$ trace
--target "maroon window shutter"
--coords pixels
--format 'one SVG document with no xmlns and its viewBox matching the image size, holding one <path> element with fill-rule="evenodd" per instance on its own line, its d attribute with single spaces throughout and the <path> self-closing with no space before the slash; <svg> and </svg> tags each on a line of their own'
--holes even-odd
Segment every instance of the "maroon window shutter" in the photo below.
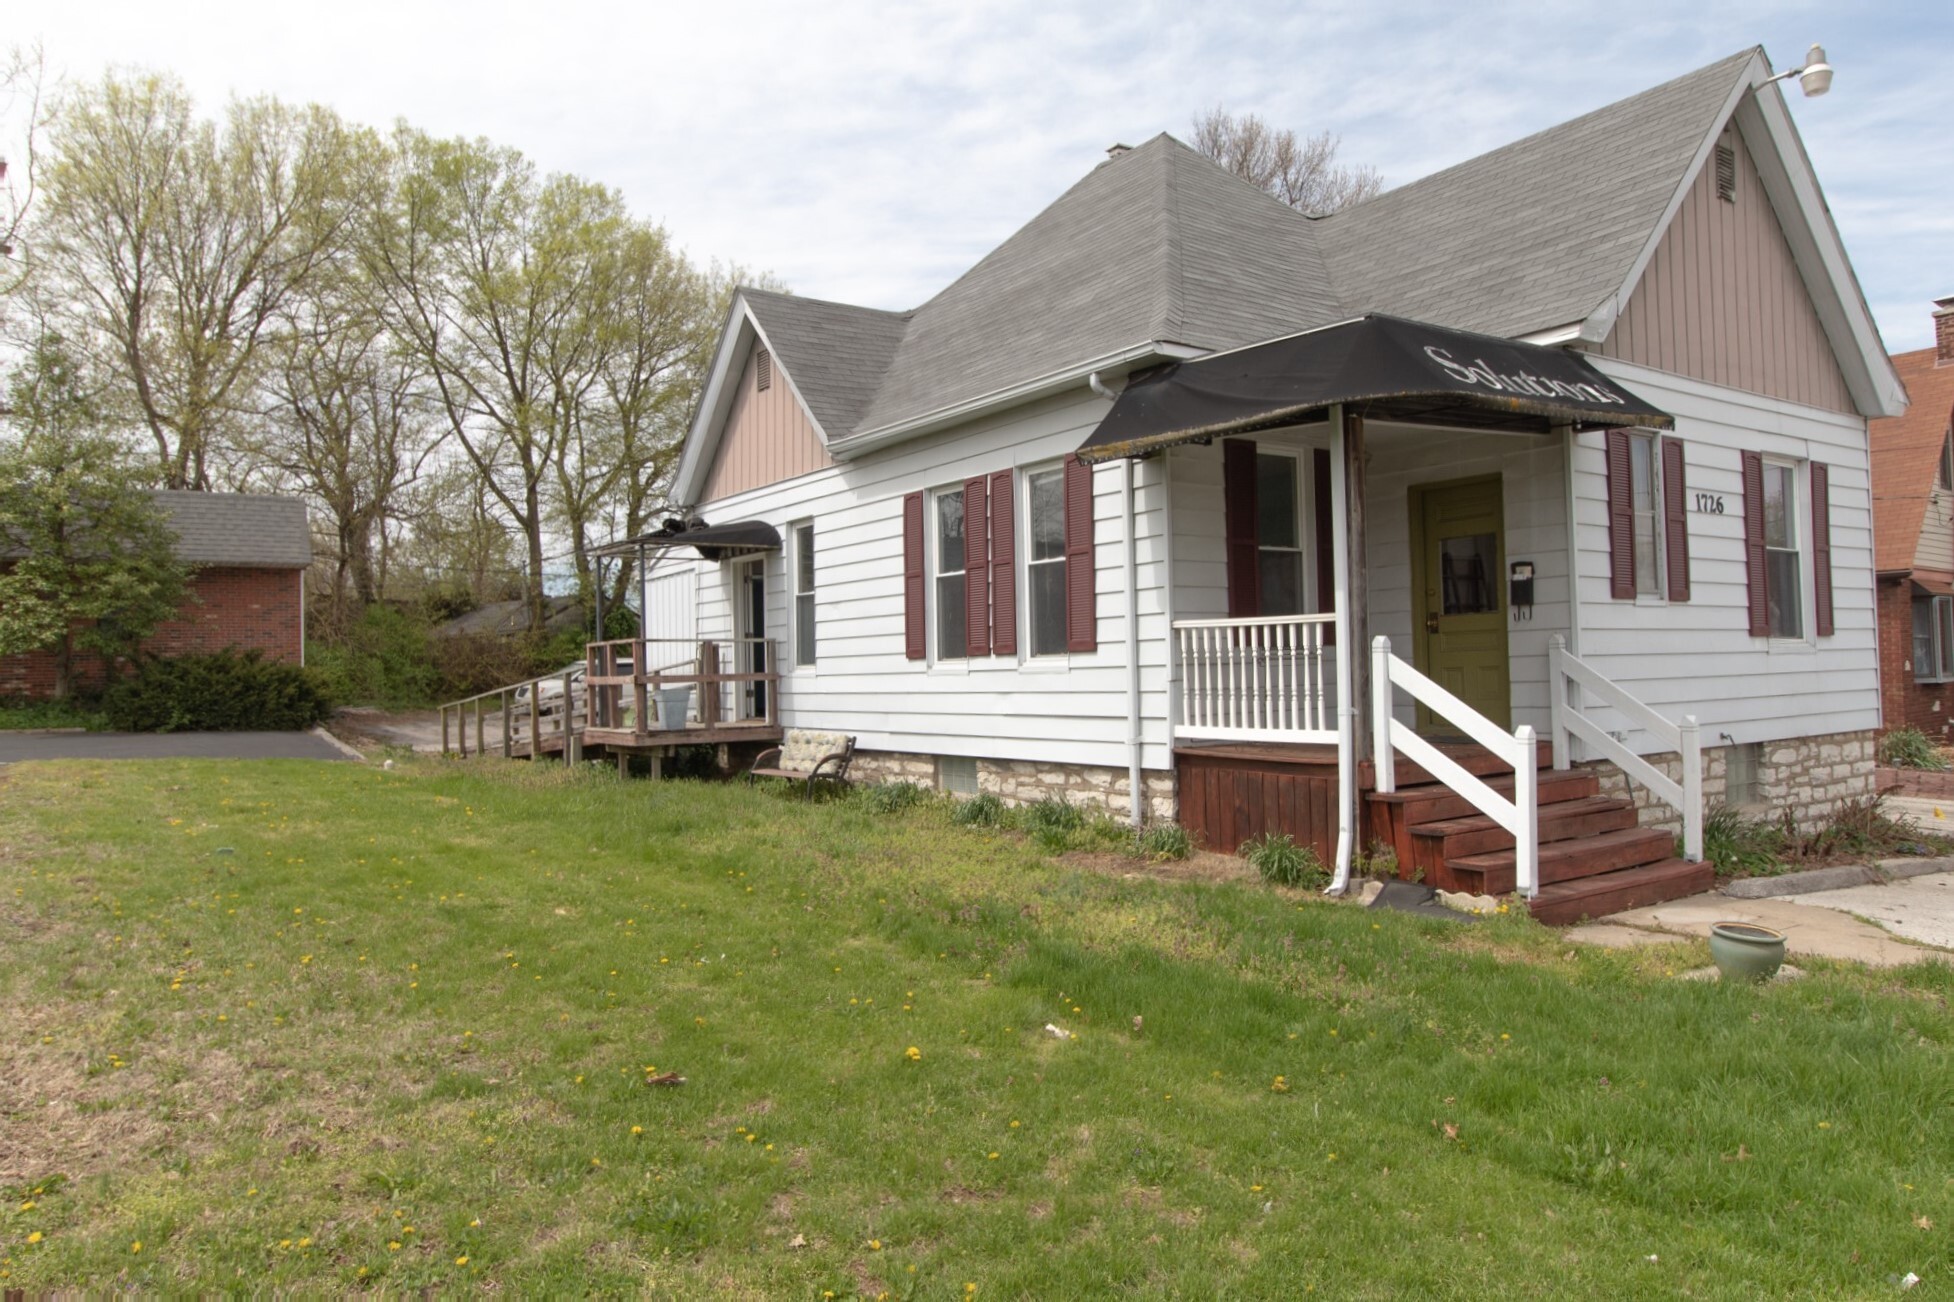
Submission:
<svg viewBox="0 0 1954 1302">
<path fill-rule="evenodd" d="M 1632 480 L 1629 432 L 1623 429 L 1609 429 L 1606 435 L 1606 455 L 1611 598 L 1632 600 L 1636 594 L 1634 559 Z"/>
<path fill-rule="evenodd" d="M 992 653 L 999 656 L 1017 655 L 1015 580 L 1014 478 L 1011 470 L 992 473 L 989 483 L 990 520 L 990 572 L 992 639 Z"/>
<path fill-rule="evenodd" d="M 1755 637 L 1769 637 L 1769 608 L 1765 550 L 1762 453 L 1745 451 L 1742 455 L 1745 564 L 1747 577 L 1749 634 Z"/>
<path fill-rule="evenodd" d="M 1093 469 L 1074 456 L 1068 456 L 1063 465 L 1063 487 L 1066 572 L 1066 619 L 1068 652 L 1093 652 L 1097 645 L 1096 614 L 1096 588 L 1092 488 Z"/>
<path fill-rule="evenodd" d="M 906 494 L 903 503 L 904 609 L 906 653 L 908 659 L 918 660 L 927 658 L 926 589 L 924 554 L 924 502 L 922 492 Z"/>
<path fill-rule="evenodd" d="M 1681 441 L 1666 437 L 1661 443 L 1665 541 L 1665 558 L 1667 598 L 1672 602 L 1690 601 L 1690 580 L 1684 450 Z"/>
<path fill-rule="evenodd" d="M 1223 441 L 1225 555 L 1227 572 L 1228 616 L 1233 619 L 1259 615 L 1259 559 L 1256 496 L 1256 444 L 1249 440 L 1235 439 Z"/>
<path fill-rule="evenodd" d="M 989 536 L 987 502 L 987 477 L 979 476 L 966 480 L 964 486 L 966 652 L 971 658 L 990 655 L 989 594 Z"/>
<path fill-rule="evenodd" d="M 1829 509 L 1829 469 L 1826 465 L 1813 462 L 1809 467 L 1812 516 L 1815 635 L 1825 637 L 1834 635 L 1834 617 Z"/>
</svg>

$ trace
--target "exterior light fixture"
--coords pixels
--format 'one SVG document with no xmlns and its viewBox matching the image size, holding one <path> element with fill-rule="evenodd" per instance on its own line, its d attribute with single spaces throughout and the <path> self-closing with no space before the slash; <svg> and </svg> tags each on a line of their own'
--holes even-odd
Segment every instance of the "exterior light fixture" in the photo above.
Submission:
<svg viewBox="0 0 1954 1302">
<path fill-rule="evenodd" d="M 1794 77 L 1798 78 L 1803 94 L 1808 98 L 1824 95 L 1831 87 L 1834 70 L 1827 61 L 1823 47 L 1815 43 L 1808 50 L 1804 66 L 1788 70 L 1767 79 L 1759 87 Z"/>
</svg>

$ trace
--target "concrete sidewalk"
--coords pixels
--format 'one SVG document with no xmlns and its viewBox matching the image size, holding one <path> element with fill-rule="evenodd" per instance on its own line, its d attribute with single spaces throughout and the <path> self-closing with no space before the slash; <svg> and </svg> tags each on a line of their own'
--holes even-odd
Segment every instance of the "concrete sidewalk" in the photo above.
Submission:
<svg viewBox="0 0 1954 1302">
<path fill-rule="evenodd" d="M 345 761 L 351 757 L 330 741 L 311 732 L 253 732 L 134 734 L 101 732 L 0 732 L 0 764 L 61 759 L 303 759 Z"/>
</svg>

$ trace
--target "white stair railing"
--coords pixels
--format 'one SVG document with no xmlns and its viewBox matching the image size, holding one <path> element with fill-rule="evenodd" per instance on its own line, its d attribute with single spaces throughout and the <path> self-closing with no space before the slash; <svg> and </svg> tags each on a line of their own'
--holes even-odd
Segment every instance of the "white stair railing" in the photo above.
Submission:
<svg viewBox="0 0 1954 1302">
<path fill-rule="evenodd" d="M 1699 723 L 1693 715 L 1685 715 L 1680 725 L 1670 722 L 1567 650 L 1564 637 L 1556 633 L 1549 640 L 1551 728 L 1555 770 L 1564 770 L 1570 765 L 1569 738 L 1576 736 L 1682 815 L 1685 860 L 1699 862 L 1703 853 L 1703 774 Z M 1634 725 L 1656 738 L 1662 749 L 1676 752 L 1681 758 L 1682 780 L 1680 784 L 1598 725 L 1573 702 L 1567 687 L 1572 681 Z"/>
<path fill-rule="evenodd" d="M 1399 751 L 1512 834 L 1515 840 L 1516 889 L 1528 899 L 1538 892 L 1538 809 L 1537 750 L 1534 729 L 1524 724 L 1509 735 L 1437 683 L 1391 653 L 1389 638 L 1379 635 L 1372 642 L 1372 708 L 1376 791 L 1387 794 L 1395 790 L 1395 754 Z M 1398 687 L 1514 769 L 1514 798 L 1508 799 L 1394 716 L 1393 689 Z"/>
<path fill-rule="evenodd" d="M 1325 655 L 1325 633 L 1334 625 L 1334 614 L 1296 616 L 1179 620 L 1173 624 L 1180 669 L 1180 720 L 1176 731 L 1182 735 L 1235 740 L 1335 742 L 1335 658 Z"/>
</svg>

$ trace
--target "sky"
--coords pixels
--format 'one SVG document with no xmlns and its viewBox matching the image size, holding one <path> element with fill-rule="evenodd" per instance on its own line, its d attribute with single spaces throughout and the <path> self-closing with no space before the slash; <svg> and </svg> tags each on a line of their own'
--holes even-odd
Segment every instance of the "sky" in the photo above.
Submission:
<svg viewBox="0 0 1954 1302">
<path fill-rule="evenodd" d="M 1344 161 L 1374 164 L 1393 187 L 1760 43 L 1778 69 L 1799 66 L 1809 43 L 1821 41 L 1838 73 L 1831 95 L 1788 99 L 1888 348 L 1899 352 L 1931 343 L 1931 299 L 1954 292 L 1954 3 L 1776 3 L 1649 0 L 1609 5 L 1458 3 L 1063 3 L 1058 0 L 674 4 L 558 0 L 545 4 L 338 1 L 332 6 L 178 0 L 71 0 L 13 8 L 0 23 L 0 45 L 40 40 L 51 71 L 88 81 L 113 64 L 173 71 L 212 113 L 232 94 L 320 102 L 373 126 L 403 119 L 440 134 L 480 136 L 523 149 L 543 170 L 572 172 L 617 187 L 639 214 L 661 222 L 693 258 L 767 271 L 800 294 L 901 310 L 924 302 L 1093 167 L 1114 142 L 1137 144 L 1163 130 L 1185 138 L 1193 115 L 1216 104 L 1307 133 L 1326 129 L 1341 137 Z"/>
</svg>

